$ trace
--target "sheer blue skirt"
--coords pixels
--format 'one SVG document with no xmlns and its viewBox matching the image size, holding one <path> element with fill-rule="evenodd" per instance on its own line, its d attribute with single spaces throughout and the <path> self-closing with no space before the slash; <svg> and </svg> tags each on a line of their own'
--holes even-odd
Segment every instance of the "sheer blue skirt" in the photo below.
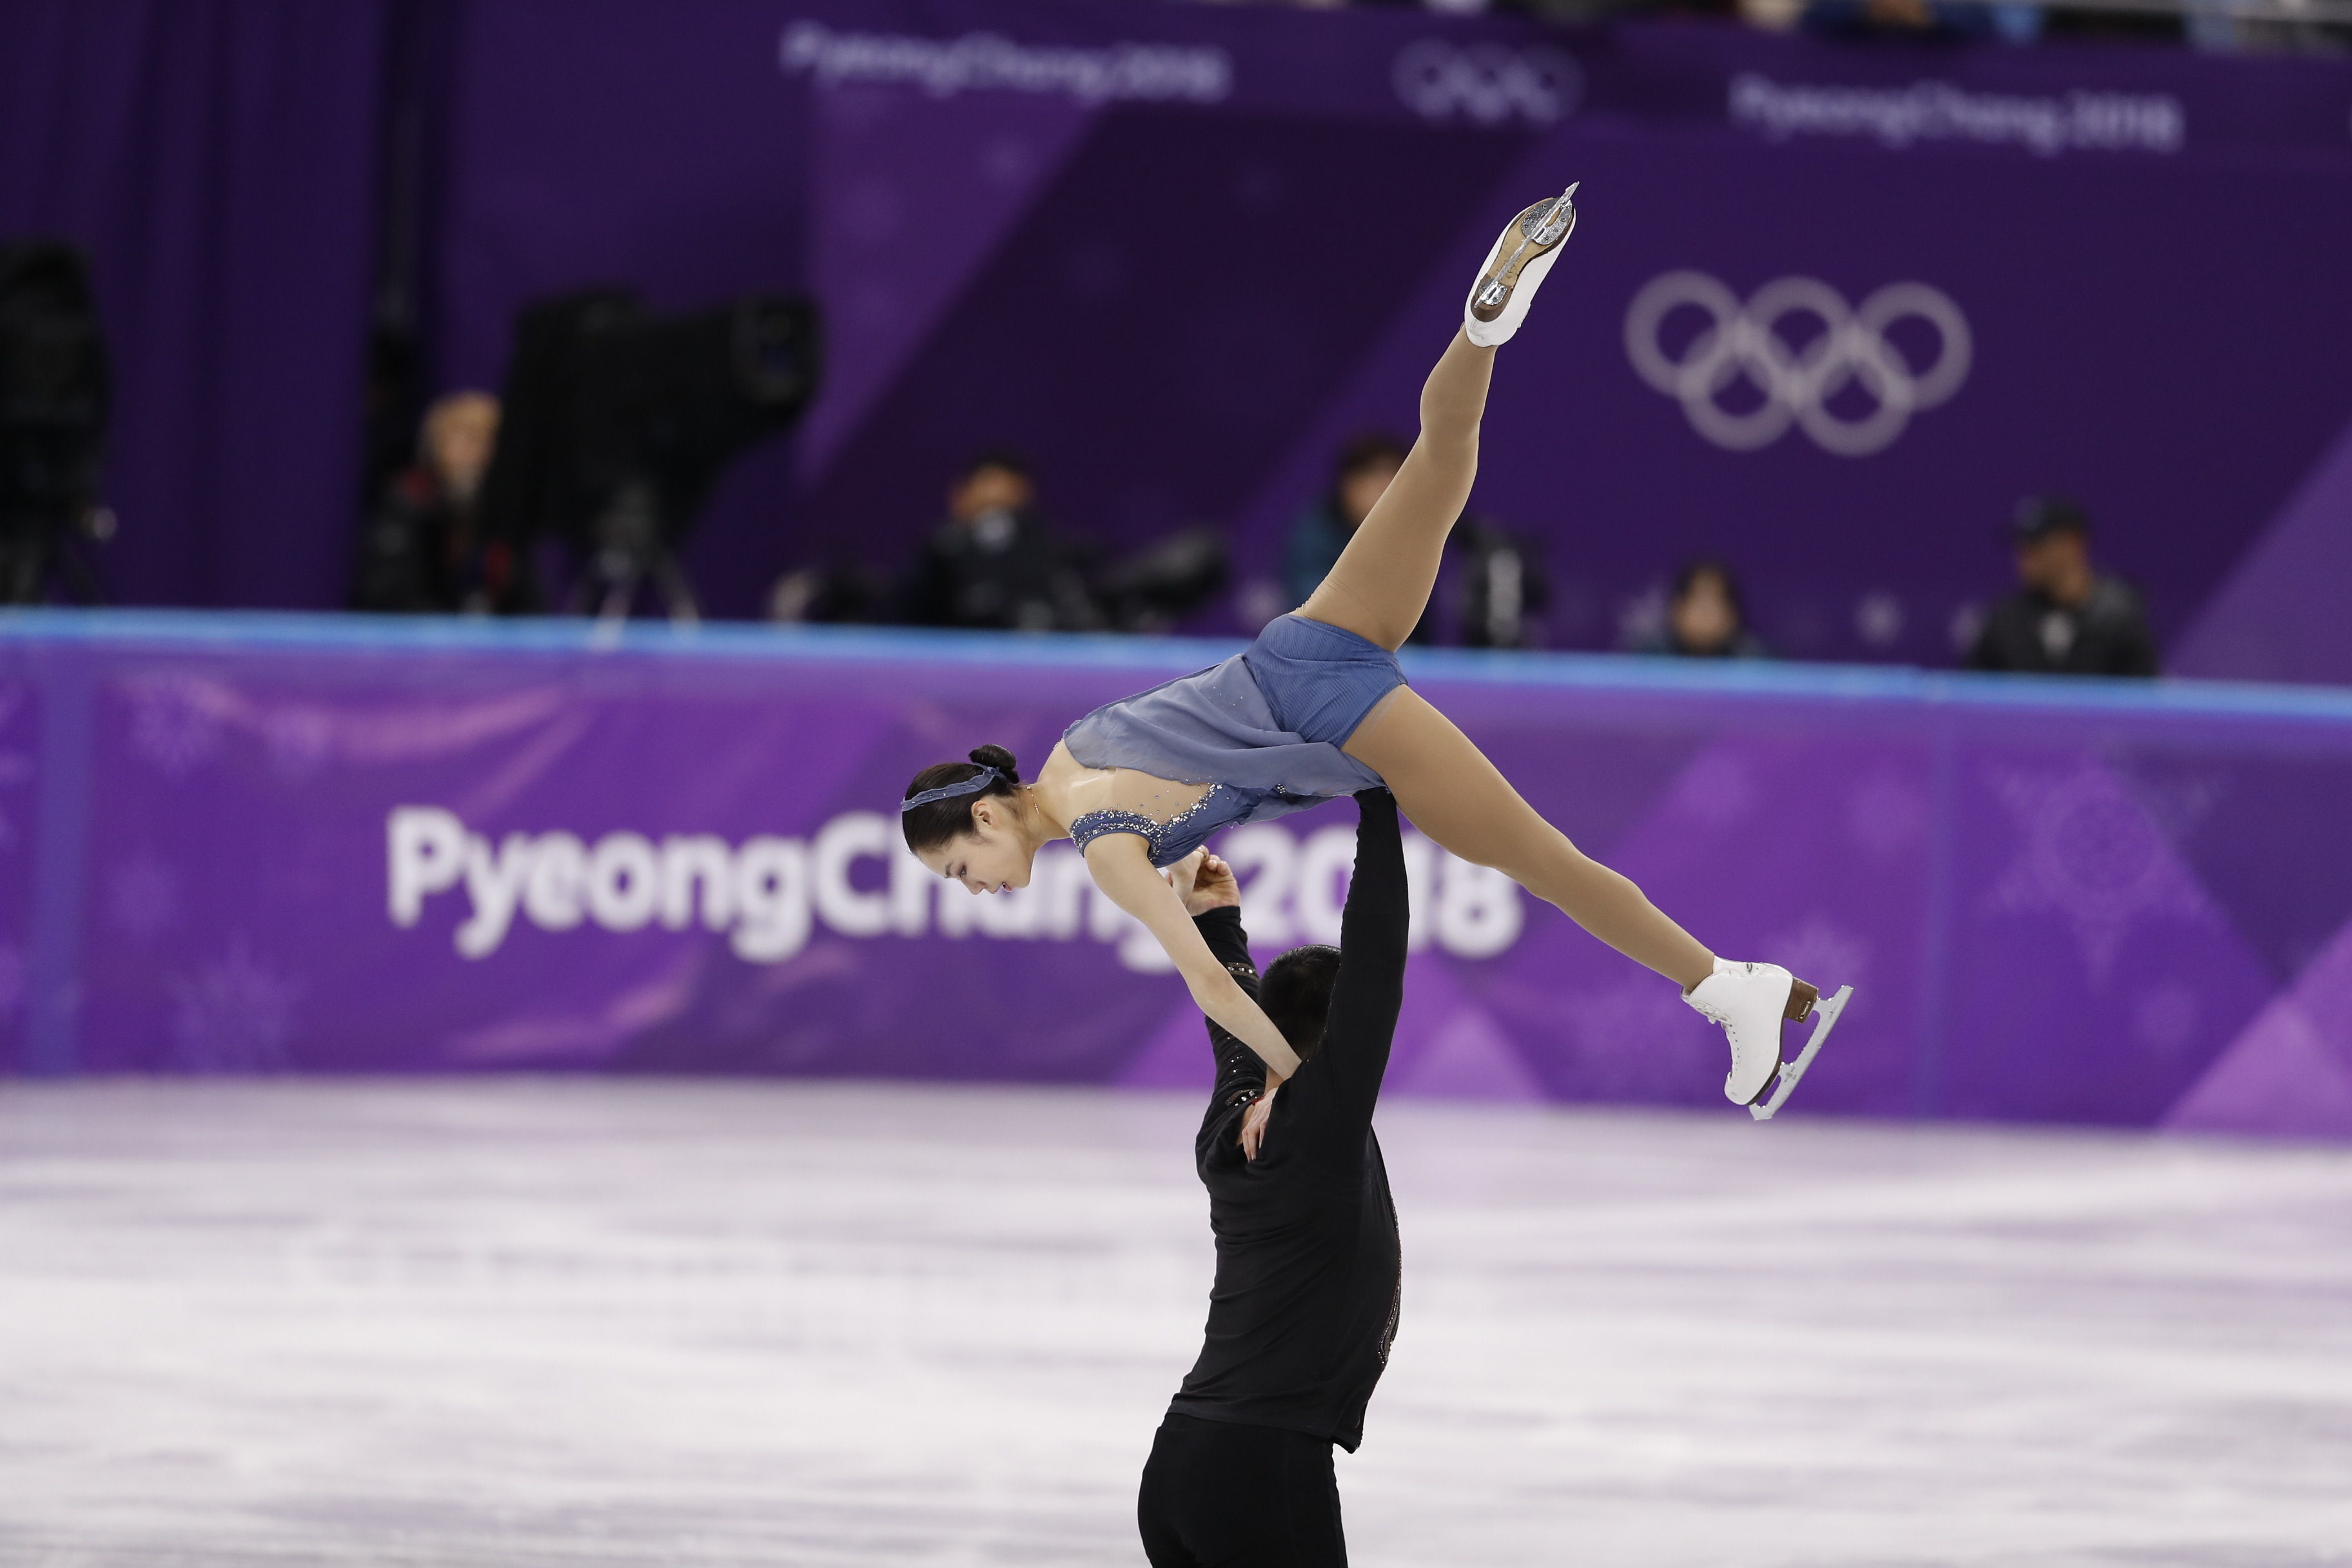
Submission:
<svg viewBox="0 0 2352 1568">
<path fill-rule="evenodd" d="M 1218 827 L 1279 816 L 1382 784 L 1378 773 L 1340 749 L 1380 700 L 1405 681 L 1394 654 L 1349 631 L 1291 615 L 1272 621 L 1247 650 L 1222 663 L 1097 710 L 1069 726 L 1064 737 L 1076 761 L 1089 767 L 1126 767 L 1170 780 L 1224 786 L 1181 822 L 1181 834 L 1154 847 L 1154 861 L 1171 864 Z"/>
</svg>

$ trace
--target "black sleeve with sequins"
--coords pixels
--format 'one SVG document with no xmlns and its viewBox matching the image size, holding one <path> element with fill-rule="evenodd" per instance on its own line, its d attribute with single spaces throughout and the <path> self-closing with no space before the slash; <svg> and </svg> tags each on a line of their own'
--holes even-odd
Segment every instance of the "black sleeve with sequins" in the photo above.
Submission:
<svg viewBox="0 0 2352 1568">
<path fill-rule="evenodd" d="M 1223 1108 L 1242 1103 L 1263 1091 L 1266 1066 L 1252 1048 L 1211 1018 L 1206 1024 L 1218 1067 L 1213 1103 Z M 1229 971 L 1252 1002 L 1259 1001 L 1260 977 L 1248 951 L 1247 937 L 1237 907 L 1215 908 L 1195 918 L 1195 923 L 1214 958 Z"/>
</svg>

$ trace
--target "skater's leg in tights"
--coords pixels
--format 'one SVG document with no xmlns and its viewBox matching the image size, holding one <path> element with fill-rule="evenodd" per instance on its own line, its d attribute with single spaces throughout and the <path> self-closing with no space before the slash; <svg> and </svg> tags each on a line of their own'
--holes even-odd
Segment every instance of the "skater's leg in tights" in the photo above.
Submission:
<svg viewBox="0 0 2352 1568">
<path fill-rule="evenodd" d="M 1356 531 L 1333 569 L 1297 613 L 1308 618 L 1342 627 L 1391 650 L 1401 647 L 1421 619 L 1435 581 L 1445 541 L 1468 499 L 1476 472 L 1479 433 L 1496 351 L 1474 346 L 1459 331 L 1425 383 L 1421 400 L 1422 432 L 1392 482 Z"/>
<path fill-rule="evenodd" d="M 1459 728 L 1409 688 L 1398 688 L 1375 709 L 1343 748 L 1379 772 L 1414 826 L 1450 852 L 1468 861 L 1502 871 L 1620 952 L 1689 989 L 1712 973 L 1713 954 L 1650 901 L 1632 880 L 1590 858 L 1534 811 Z"/>
<path fill-rule="evenodd" d="M 1360 726 L 1344 749 L 1381 773 L 1406 816 L 1426 835 L 1464 859 L 1501 870 L 1621 952 L 1689 989 L 1711 973 L 1714 955 L 1653 905 L 1632 881 L 1588 858 L 1533 810 L 1467 737 L 1411 689 L 1398 689 Z M 1479 433 L 1495 354 L 1457 333 L 1423 387 L 1421 435 L 1394 480 L 1356 531 L 1335 567 L 1298 613 L 1351 631 L 1391 650 L 1401 646 L 1424 612 L 1448 534 L 1466 501 L 1476 472 Z"/>
</svg>

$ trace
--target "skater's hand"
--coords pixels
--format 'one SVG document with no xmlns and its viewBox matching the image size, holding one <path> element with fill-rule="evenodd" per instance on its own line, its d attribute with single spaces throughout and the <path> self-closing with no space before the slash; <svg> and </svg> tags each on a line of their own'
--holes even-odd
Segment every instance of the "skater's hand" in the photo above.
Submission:
<svg viewBox="0 0 2352 1568">
<path fill-rule="evenodd" d="M 1171 866 L 1159 872 L 1160 879 L 1177 893 L 1180 899 L 1187 900 L 1187 914 L 1198 912 L 1190 909 L 1189 897 L 1199 869 L 1207 858 L 1208 851 L 1204 847 L 1197 848 Z"/>
<path fill-rule="evenodd" d="M 1265 1093 L 1250 1106 L 1245 1114 L 1240 1135 L 1240 1142 L 1246 1160 L 1253 1161 L 1257 1157 L 1273 1106 L 1275 1096 L 1280 1087 L 1279 1083 L 1270 1082 Z"/>
<path fill-rule="evenodd" d="M 1197 850 L 1171 868 L 1171 881 L 1181 898 L 1188 915 L 1197 916 L 1215 908 L 1239 906 L 1241 899 L 1237 879 L 1229 864 L 1204 849 Z"/>
</svg>

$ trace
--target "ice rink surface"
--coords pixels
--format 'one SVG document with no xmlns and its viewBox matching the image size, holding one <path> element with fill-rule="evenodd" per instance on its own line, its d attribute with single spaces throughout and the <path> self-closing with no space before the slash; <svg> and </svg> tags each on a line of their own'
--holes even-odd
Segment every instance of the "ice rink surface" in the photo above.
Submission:
<svg viewBox="0 0 2352 1568">
<path fill-rule="evenodd" d="M 1204 1199 L 1190 1171 L 1191 1099 L 1089 1091 L 516 1080 L 16 1085 L 0 1092 L 0 1563 L 58 1568 L 225 1564 L 955 1565 L 1135 1563 L 1133 1485 L 1160 1410 L 1196 1348 L 1211 1268 Z M 1405 1241 L 1403 1325 L 1360 1455 L 1339 1460 L 1353 1559 L 1360 1567 L 1628 1568 L 2352 1563 L 2352 1150 L 1822 1121 L 1495 1110 L 1421 1102 L 1381 1112 Z"/>
</svg>

